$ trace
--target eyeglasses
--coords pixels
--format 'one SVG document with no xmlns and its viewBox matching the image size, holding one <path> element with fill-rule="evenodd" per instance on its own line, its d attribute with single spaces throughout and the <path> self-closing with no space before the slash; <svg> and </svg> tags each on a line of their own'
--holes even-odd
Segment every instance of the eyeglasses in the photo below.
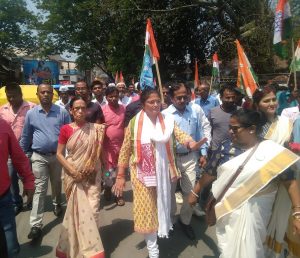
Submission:
<svg viewBox="0 0 300 258">
<path fill-rule="evenodd" d="M 246 128 L 243 126 L 233 126 L 229 125 L 229 131 L 230 129 L 233 133 L 237 133 L 238 132 L 240 128 Z"/>
<path fill-rule="evenodd" d="M 176 96 L 175 98 L 177 101 L 186 100 L 188 99 L 188 96 Z"/>
</svg>

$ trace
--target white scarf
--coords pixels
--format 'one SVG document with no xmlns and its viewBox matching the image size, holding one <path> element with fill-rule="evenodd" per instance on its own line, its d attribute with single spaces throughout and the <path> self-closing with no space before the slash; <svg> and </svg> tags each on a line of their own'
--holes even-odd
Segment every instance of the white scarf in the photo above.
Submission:
<svg viewBox="0 0 300 258">
<path fill-rule="evenodd" d="M 171 203 L 171 187 L 169 171 L 169 163 L 165 144 L 170 138 L 173 132 L 174 128 L 174 121 L 173 117 L 168 115 L 164 116 L 165 130 L 163 134 L 160 122 L 157 116 L 155 127 L 145 112 L 144 114 L 143 125 L 142 129 L 141 140 L 141 144 L 151 143 L 151 140 L 155 145 L 155 158 L 156 180 L 157 197 L 158 219 L 159 223 L 158 234 L 159 237 L 168 237 L 168 233 L 172 226 L 170 215 Z M 135 130 L 137 130 L 138 123 L 141 112 L 136 116 Z M 136 167 L 139 169 L 139 166 Z"/>
</svg>

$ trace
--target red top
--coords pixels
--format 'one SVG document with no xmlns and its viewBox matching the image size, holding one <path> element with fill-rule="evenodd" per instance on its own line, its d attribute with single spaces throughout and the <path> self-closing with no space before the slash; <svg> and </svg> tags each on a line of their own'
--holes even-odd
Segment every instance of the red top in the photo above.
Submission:
<svg viewBox="0 0 300 258">
<path fill-rule="evenodd" d="M 11 182 L 8 171 L 7 163 L 9 155 L 12 160 L 13 165 L 16 169 L 22 180 L 23 181 L 24 189 L 34 189 L 34 177 L 31 169 L 29 160 L 24 153 L 21 148 L 10 126 L 2 119 L 0 119 L 0 196 L 6 192 L 10 186 Z"/>
<path fill-rule="evenodd" d="M 73 130 L 75 129 L 69 125 L 71 124 L 66 124 L 61 127 L 59 136 L 58 141 L 59 144 L 66 144 L 71 136 L 76 130 L 77 129 Z"/>
</svg>

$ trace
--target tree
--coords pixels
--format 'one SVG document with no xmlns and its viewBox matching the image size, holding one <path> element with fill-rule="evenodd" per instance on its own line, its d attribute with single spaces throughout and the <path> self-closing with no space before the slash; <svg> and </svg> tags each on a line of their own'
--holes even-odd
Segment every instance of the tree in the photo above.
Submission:
<svg viewBox="0 0 300 258">
<path fill-rule="evenodd" d="M 25 1 L 21 0 L 16 0 L 12 1 L 8 0 L 0 0 L 0 56 L 6 55 L 10 55 L 14 54 L 19 51 L 26 54 L 34 50 L 36 41 L 32 30 L 34 23 L 36 20 L 34 15 L 28 10 L 27 10 Z"/>
<path fill-rule="evenodd" d="M 49 14 L 46 21 L 40 22 L 41 40 L 44 44 L 43 50 L 47 53 L 51 52 L 76 51 L 79 56 L 78 62 L 81 67 L 90 68 L 95 65 L 107 72 L 113 73 L 118 70 L 122 70 L 125 75 L 139 75 L 143 55 L 146 18 L 151 17 L 159 50 L 161 54 L 160 66 L 163 79 L 169 79 L 172 74 L 180 74 L 185 70 L 188 56 L 192 59 L 198 58 L 203 65 L 217 49 L 222 60 L 236 58 L 236 48 L 234 44 L 234 39 L 239 38 L 253 64 L 254 69 L 259 68 L 259 72 L 272 71 L 272 29 L 273 15 L 270 10 L 268 0 L 232 0 L 228 1 L 222 0 L 155 0 L 151 1 L 141 0 L 82 0 L 74 1 L 62 0 L 58 1 L 44 0 L 38 0 L 38 7 Z M 203 67 L 202 73 L 210 74 L 210 69 Z"/>
</svg>

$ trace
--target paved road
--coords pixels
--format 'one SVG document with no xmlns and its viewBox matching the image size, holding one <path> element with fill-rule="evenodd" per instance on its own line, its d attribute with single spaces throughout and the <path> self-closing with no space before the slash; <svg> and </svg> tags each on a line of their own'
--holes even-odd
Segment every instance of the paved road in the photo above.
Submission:
<svg viewBox="0 0 300 258">
<path fill-rule="evenodd" d="M 107 258 L 147 258 L 147 251 L 141 234 L 133 232 L 132 209 L 132 194 L 127 181 L 127 190 L 125 194 L 126 205 L 122 207 L 118 207 L 112 202 L 107 202 L 101 198 L 101 225 L 100 232 Z M 197 257 L 210 258 L 218 256 L 216 243 L 215 228 L 207 228 L 203 218 L 193 217 L 192 224 L 196 234 L 196 241 L 193 242 L 186 238 L 179 226 L 175 227 L 175 233 L 168 239 L 159 239 L 160 253 L 160 258 L 192 258 Z M 60 226 L 63 218 L 56 218 L 52 211 L 51 198 L 50 193 L 47 197 L 44 218 L 43 236 L 41 240 L 34 243 L 26 239 L 30 229 L 29 224 L 29 211 L 25 211 L 16 216 L 18 236 L 21 247 L 20 258 L 28 258 L 37 257 L 50 258 L 55 257 L 55 247 L 59 236 Z"/>
</svg>

